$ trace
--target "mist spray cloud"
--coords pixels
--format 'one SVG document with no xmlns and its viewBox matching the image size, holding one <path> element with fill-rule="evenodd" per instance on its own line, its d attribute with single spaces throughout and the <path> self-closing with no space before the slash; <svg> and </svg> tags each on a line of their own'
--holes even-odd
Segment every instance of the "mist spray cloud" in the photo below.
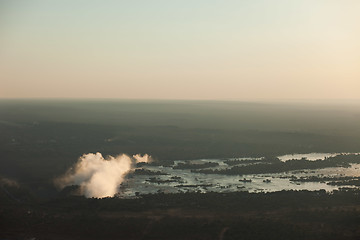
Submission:
<svg viewBox="0 0 360 240">
<path fill-rule="evenodd" d="M 116 156 L 117 157 L 110 156 L 105 159 L 99 151 L 96 154 L 91 153 L 82 155 L 73 168 L 69 169 L 65 175 L 55 180 L 55 183 L 61 188 L 72 185 L 79 185 L 82 193 L 87 197 L 95 197 L 100 198 L 113 196 L 117 193 L 119 185 L 123 182 L 126 176 L 134 167 L 135 163 L 144 162 L 149 162 L 152 158 L 146 154 L 142 157 L 139 153 L 131 157 L 124 154 Z"/>
</svg>

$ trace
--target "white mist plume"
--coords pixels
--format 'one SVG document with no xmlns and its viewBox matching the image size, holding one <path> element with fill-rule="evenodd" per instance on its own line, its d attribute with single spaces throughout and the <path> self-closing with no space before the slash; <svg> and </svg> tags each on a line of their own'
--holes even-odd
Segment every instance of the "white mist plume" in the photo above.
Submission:
<svg viewBox="0 0 360 240">
<path fill-rule="evenodd" d="M 146 154 L 143 156 L 137 154 L 132 157 L 124 154 L 116 157 L 109 156 L 106 160 L 101 153 L 97 152 L 96 154 L 91 153 L 82 155 L 73 168 L 69 169 L 67 173 L 62 177 L 56 180 L 56 184 L 62 188 L 66 186 L 75 185 L 79 185 L 83 194 L 87 197 L 96 197 L 100 198 L 113 196 L 117 193 L 119 185 L 122 183 L 127 173 L 133 168 L 135 163 L 142 162 L 149 162 L 152 158 Z"/>
<path fill-rule="evenodd" d="M 142 156 L 139 154 L 135 154 L 137 155 L 133 155 L 133 157 L 136 161 L 136 163 L 142 162 L 149 163 L 151 160 L 151 156 L 147 154 L 145 154 Z"/>
</svg>

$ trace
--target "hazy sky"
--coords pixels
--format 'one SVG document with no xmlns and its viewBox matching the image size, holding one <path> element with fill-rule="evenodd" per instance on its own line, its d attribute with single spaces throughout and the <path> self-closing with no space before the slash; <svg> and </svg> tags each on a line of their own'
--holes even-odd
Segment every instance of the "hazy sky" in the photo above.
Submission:
<svg viewBox="0 0 360 240">
<path fill-rule="evenodd" d="M 177 99 L 237 99 L 242 100 L 265 99 L 360 99 L 360 0 L 246 0 L 143 0 L 115 1 L 63 0 L 59 1 L 43 0 L 0 0 L 0 98 L 35 97 Z"/>
</svg>

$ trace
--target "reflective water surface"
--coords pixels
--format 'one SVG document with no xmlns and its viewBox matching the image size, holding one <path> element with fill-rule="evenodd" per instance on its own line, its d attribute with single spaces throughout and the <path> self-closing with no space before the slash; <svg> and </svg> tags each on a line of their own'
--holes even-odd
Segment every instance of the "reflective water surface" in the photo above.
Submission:
<svg viewBox="0 0 360 240">
<path fill-rule="evenodd" d="M 182 163 L 201 164 L 210 162 L 219 164 L 214 167 L 210 167 L 210 169 L 225 169 L 231 167 L 225 162 L 228 160 L 235 160 L 235 158 L 230 158 L 226 159 L 201 159 L 186 161 L 175 161 L 172 167 L 144 165 L 142 169 L 163 174 L 136 174 L 130 175 L 120 188 L 119 195 L 123 197 L 131 197 L 138 194 L 157 193 L 161 192 L 168 193 L 172 193 L 193 191 L 205 193 L 206 192 L 231 192 L 238 191 L 261 192 L 269 192 L 285 190 L 318 190 L 323 189 L 327 191 L 332 191 L 344 187 L 355 187 L 353 186 L 337 186 L 326 184 L 330 181 L 321 181 L 305 182 L 293 181 L 294 178 L 317 176 L 318 177 L 360 177 L 360 164 L 351 164 L 350 168 L 337 167 L 318 169 L 307 169 L 280 173 L 268 174 L 232 175 L 195 173 L 188 169 L 176 169 L 172 168 Z M 309 154 L 297 154 L 280 156 L 279 159 L 283 161 L 305 158 L 309 160 L 326 159 L 324 158 L 338 155 L 340 153 L 311 153 Z M 243 158 L 249 160 L 257 160 L 260 158 Z M 236 160 L 241 160 L 242 158 L 236 158 Z"/>
</svg>

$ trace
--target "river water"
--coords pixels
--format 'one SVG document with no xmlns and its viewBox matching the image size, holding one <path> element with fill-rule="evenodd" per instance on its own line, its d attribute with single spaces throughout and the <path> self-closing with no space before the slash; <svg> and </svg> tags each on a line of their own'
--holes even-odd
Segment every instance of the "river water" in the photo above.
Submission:
<svg viewBox="0 0 360 240">
<path fill-rule="evenodd" d="M 146 165 L 141 168 L 156 172 L 161 171 L 164 175 L 133 175 L 126 180 L 122 185 L 119 192 L 121 197 L 130 197 L 134 196 L 138 193 L 143 194 L 164 192 L 165 193 L 194 192 L 199 192 L 203 193 L 210 192 L 231 192 L 238 191 L 261 192 L 269 192 L 285 190 L 318 190 L 323 189 L 329 192 L 340 188 L 338 186 L 328 185 L 327 182 L 299 182 L 291 181 L 291 177 L 307 177 L 311 176 L 326 177 L 342 177 L 346 176 L 355 177 L 360 177 L 360 164 L 353 164 L 348 168 L 338 167 L 307 170 L 308 169 L 280 173 L 266 174 L 234 175 L 212 174 L 195 173 L 188 169 L 173 169 L 173 167 L 157 166 Z M 327 157 L 335 156 L 341 153 L 310 153 L 308 154 L 295 154 L 280 156 L 278 158 L 283 161 L 306 158 L 308 160 L 324 159 Z M 234 160 L 233 157 L 228 159 L 201 159 L 186 161 L 174 161 L 174 167 L 180 163 L 185 163 L 198 164 L 210 162 L 217 162 L 218 166 L 209 169 L 223 169 L 231 167 L 224 162 L 227 160 Z M 257 160 L 260 158 L 245 158 L 248 159 Z M 340 186 L 343 187 L 355 187 L 353 186 Z"/>
</svg>

